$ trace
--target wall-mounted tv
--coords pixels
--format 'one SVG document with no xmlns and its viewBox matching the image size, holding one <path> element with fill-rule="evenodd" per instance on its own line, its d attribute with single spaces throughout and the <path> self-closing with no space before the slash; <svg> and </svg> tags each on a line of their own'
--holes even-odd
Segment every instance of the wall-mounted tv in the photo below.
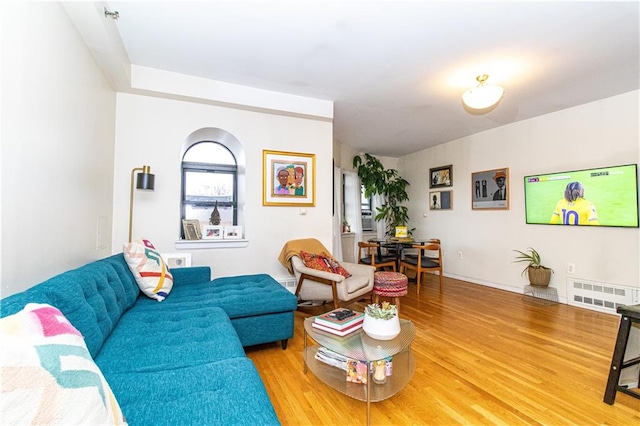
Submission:
<svg viewBox="0 0 640 426">
<path fill-rule="evenodd" d="M 524 177 L 526 224 L 594 225 L 616 227 L 638 227 L 638 187 L 637 164 L 615 166 L 528 176 Z"/>
</svg>

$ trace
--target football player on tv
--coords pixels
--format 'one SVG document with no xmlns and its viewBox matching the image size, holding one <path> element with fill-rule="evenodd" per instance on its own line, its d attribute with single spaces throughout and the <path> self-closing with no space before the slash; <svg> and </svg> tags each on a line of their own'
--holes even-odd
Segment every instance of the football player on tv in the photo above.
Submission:
<svg viewBox="0 0 640 426">
<path fill-rule="evenodd" d="M 552 224 L 575 225 L 599 225 L 599 223 L 596 209 L 593 203 L 584 199 L 584 187 L 578 180 L 567 184 L 564 194 L 564 198 L 558 202 L 552 215 L 550 222 Z"/>
</svg>

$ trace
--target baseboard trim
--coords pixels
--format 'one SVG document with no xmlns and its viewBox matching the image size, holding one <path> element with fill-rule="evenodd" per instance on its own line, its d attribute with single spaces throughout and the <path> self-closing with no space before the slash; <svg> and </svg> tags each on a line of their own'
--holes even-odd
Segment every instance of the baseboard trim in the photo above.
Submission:
<svg viewBox="0 0 640 426">
<path fill-rule="evenodd" d="M 445 273 L 443 276 L 446 277 L 484 286 L 503 290 L 515 293 L 523 294 L 524 290 L 524 287 L 520 287 L 510 286 L 500 284 L 488 281 L 480 280 L 471 277 L 461 276 L 454 274 Z M 560 297 L 559 295 L 558 300 L 560 303 L 567 304 L 567 300 L 566 296 Z"/>
</svg>

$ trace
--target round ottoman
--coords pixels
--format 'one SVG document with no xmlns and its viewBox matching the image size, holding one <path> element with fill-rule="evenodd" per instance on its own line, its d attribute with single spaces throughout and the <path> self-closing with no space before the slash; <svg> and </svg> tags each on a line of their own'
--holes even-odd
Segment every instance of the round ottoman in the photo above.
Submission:
<svg viewBox="0 0 640 426">
<path fill-rule="evenodd" d="M 408 282 L 407 276 L 401 273 L 388 271 L 380 271 L 374 273 L 374 287 L 373 292 L 375 296 L 375 303 L 378 303 L 380 296 L 394 299 L 394 302 L 399 312 L 400 308 L 400 297 L 407 294 Z"/>
</svg>

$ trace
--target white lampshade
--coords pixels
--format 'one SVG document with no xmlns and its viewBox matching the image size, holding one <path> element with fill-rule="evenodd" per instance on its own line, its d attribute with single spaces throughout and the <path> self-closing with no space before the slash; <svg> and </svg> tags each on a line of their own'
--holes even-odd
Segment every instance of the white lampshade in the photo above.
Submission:
<svg viewBox="0 0 640 426">
<path fill-rule="evenodd" d="M 495 86 L 486 84 L 486 80 L 488 79 L 488 74 L 477 76 L 479 84 L 476 88 L 471 89 L 463 93 L 462 98 L 465 105 L 470 108 L 475 109 L 486 109 L 496 104 L 502 97 L 504 93 L 504 89 L 499 86 Z"/>
</svg>

